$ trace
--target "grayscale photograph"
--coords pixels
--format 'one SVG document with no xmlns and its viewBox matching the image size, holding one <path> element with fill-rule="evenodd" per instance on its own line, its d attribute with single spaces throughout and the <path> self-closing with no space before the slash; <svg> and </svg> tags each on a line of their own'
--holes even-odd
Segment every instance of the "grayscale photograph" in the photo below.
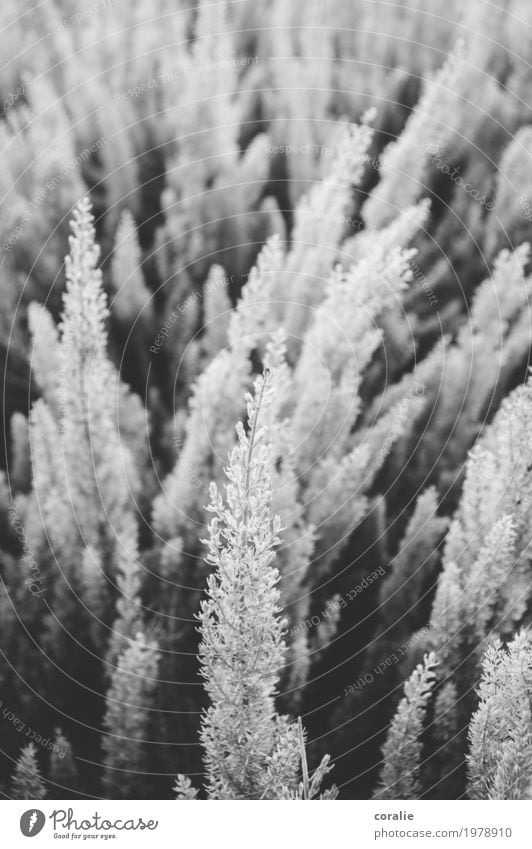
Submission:
<svg viewBox="0 0 532 849">
<path fill-rule="evenodd" d="M 410 813 L 424 804 L 532 800 L 532 255 L 532 3 L 528 0 L 58 0 L 4 0 L 0 12 L 0 363 L 2 369 L 0 480 L 0 794 L 19 837 L 120 837 L 120 829 L 143 831 L 142 845 L 180 845 L 153 833 L 161 801 L 365 801 L 371 822 L 371 845 L 417 846 Z M 451 813 L 430 824 L 441 845 L 465 845 L 459 836 L 525 849 L 529 838 L 511 842 L 512 814 L 492 828 L 487 807 L 454 834 Z M 315 847 L 323 843 L 302 831 L 300 845 Z"/>
</svg>

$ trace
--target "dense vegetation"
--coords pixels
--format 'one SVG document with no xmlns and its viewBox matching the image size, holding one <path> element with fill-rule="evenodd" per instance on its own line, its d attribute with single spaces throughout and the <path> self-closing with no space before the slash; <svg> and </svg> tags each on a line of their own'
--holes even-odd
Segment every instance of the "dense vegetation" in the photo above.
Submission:
<svg viewBox="0 0 532 849">
<path fill-rule="evenodd" d="M 361 798 L 530 798 L 532 783 L 532 596 L 532 435 L 530 230 L 532 226 L 531 17 L 528 0 L 459 3 L 280 0 L 181 4 L 167 0 L 110 0 L 81 8 L 68 0 L 26 1 L 1 7 L 1 352 L 3 368 L 3 466 L 0 491 L 0 785 L 6 798 Z"/>
</svg>

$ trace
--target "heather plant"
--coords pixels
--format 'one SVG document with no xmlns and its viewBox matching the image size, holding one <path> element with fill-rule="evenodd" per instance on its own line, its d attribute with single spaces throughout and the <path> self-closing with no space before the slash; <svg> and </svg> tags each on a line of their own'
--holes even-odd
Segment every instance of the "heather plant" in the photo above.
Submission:
<svg viewBox="0 0 532 849">
<path fill-rule="evenodd" d="M 22 750 L 14 771 L 12 782 L 11 798 L 16 799 L 39 800 L 46 798 L 46 789 L 44 781 L 38 765 L 36 756 L 37 752 L 36 747 L 33 743 L 29 743 Z"/>
<path fill-rule="evenodd" d="M 524 376 L 529 344 L 527 308 L 530 296 L 531 279 L 526 273 L 529 260 L 529 244 L 525 243 L 512 251 L 503 250 L 496 259 L 491 274 L 476 290 L 471 307 L 470 320 L 461 328 L 453 345 L 448 349 L 443 374 L 426 386 L 426 391 L 434 397 L 433 420 L 423 436 L 422 448 L 424 465 L 437 465 L 439 487 L 444 491 L 451 487 L 455 481 L 457 468 L 502 397 L 511 386 L 517 368 Z M 455 422 L 460 417 L 460 428 L 455 428 Z"/>
<path fill-rule="evenodd" d="M 438 695 L 439 703 L 435 712 L 433 735 L 437 744 L 434 756 L 436 763 L 444 764 L 449 773 L 455 771 L 453 793 L 464 779 L 462 767 L 466 742 L 464 732 L 473 709 L 471 682 L 479 681 L 483 654 L 489 642 L 496 637 L 508 639 L 525 620 L 529 599 L 528 570 L 529 518 L 530 501 L 527 470 L 529 466 L 527 424 L 530 413 L 530 383 L 517 389 L 504 401 L 491 426 L 477 443 L 468 460 L 461 501 L 447 535 L 443 557 L 443 569 L 439 577 L 428 630 L 422 635 L 422 643 L 434 649 L 439 656 L 442 687 Z M 518 456 L 515 451 L 516 439 L 521 448 Z M 448 729 L 454 729 L 454 733 L 446 735 Z"/>
<path fill-rule="evenodd" d="M 490 256 L 502 248 L 510 248 L 512 244 L 520 244 L 529 239 L 532 208 L 530 208 L 532 187 L 530 181 L 528 165 L 532 151 L 532 131 L 530 126 L 525 126 L 518 131 L 505 149 L 500 161 L 495 190 L 494 204 L 497 209 L 499 224 L 493 218 L 488 221 L 485 237 L 486 250 Z M 511 243 L 508 235 L 511 234 Z"/>
<path fill-rule="evenodd" d="M 528 799 L 532 774 L 532 750 L 530 704 L 531 669 L 530 636 L 524 629 L 504 646 L 499 639 L 488 646 L 482 660 L 482 674 L 477 692 L 479 704 L 468 724 L 467 793 L 469 799 Z M 374 798 L 415 799 L 432 792 L 431 780 L 445 786 L 449 783 L 444 771 L 450 770 L 459 752 L 454 750 L 461 730 L 455 723 L 458 696 L 456 688 L 449 680 L 441 687 L 434 701 L 434 714 L 439 740 L 452 750 L 453 757 L 440 758 L 440 771 L 432 771 L 424 756 L 423 738 L 427 731 L 434 733 L 427 711 L 436 683 L 434 669 L 437 665 L 436 655 L 431 654 L 415 669 L 405 687 L 405 696 L 399 704 L 382 750 L 383 760 L 380 783 Z M 440 680 L 442 671 L 436 670 Z"/>
<path fill-rule="evenodd" d="M 117 372 L 107 358 L 105 322 L 108 314 L 101 273 L 96 264 L 98 257 L 89 202 L 85 199 L 74 212 L 71 252 L 66 261 L 67 283 L 61 322 L 57 330 L 47 312 L 36 306 L 30 314 L 35 343 L 36 378 L 41 380 L 42 398 L 34 405 L 30 417 L 30 439 L 33 468 L 33 491 L 25 503 L 27 530 L 35 549 L 42 552 L 42 558 L 57 557 L 63 571 L 62 578 L 56 578 L 50 565 L 50 604 L 63 605 L 63 616 L 72 606 L 72 590 L 82 593 L 87 590 L 94 605 L 92 612 L 104 621 L 108 615 L 108 602 L 104 588 L 110 554 L 116 559 L 122 528 L 132 534 L 131 525 L 130 488 L 138 488 L 135 448 L 130 450 L 126 433 L 120 434 L 115 405 L 121 405 L 125 416 L 135 415 L 136 400 L 120 385 Z"/>
<path fill-rule="evenodd" d="M 112 672 L 110 685 L 107 693 L 103 736 L 104 766 L 103 782 L 106 792 L 113 798 L 128 798 L 142 794 L 149 763 L 147 755 L 147 733 L 153 693 L 156 683 L 158 656 L 157 645 L 139 631 L 120 655 Z"/>
<path fill-rule="evenodd" d="M 170 122 L 176 111 L 176 97 L 179 104 L 178 124 L 179 128 L 175 142 L 168 145 L 167 180 L 161 199 L 166 218 L 156 237 L 157 264 L 168 303 L 183 302 L 202 285 L 207 276 L 212 256 L 222 264 L 228 275 L 246 275 L 257 254 L 257 247 L 273 234 L 278 218 L 277 204 L 272 197 L 265 199 L 269 175 L 269 160 L 266 150 L 268 137 L 258 133 L 243 152 L 239 149 L 240 103 L 235 94 L 239 85 L 239 70 L 259 61 L 258 57 L 239 57 L 229 18 L 229 4 L 200 2 L 195 20 L 193 41 L 183 41 L 181 61 L 176 64 L 175 58 L 163 65 L 162 77 L 177 78 L 171 86 L 163 85 L 163 99 Z M 196 329 L 189 316 L 180 316 L 171 333 L 170 361 L 177 365 Z M 177 131 L 171 126 L 172 137 Z"/>
<path fill-rule="evenodd" d="M 334 785 L 320 793 L 325 776 L 332 771 L 334 765 L 330 764 L 330 757 L 326 754 L 313 773 L 309 772 L 306 750 L 306 738 L 300 716 L 298 720 L 299 752 L 301 763 L 301 779 L 296 788 L 283 787 L 281 791 L 281 798 L 295 800 L 333 800 L 337 798 L 338 791 Z"/>
<path fill-rule="evenodd" d="M 9 576 L 11 598 L 23 611 L 18 622 L 6 610 L 4 644 L 29 671 L 27 680 L 36 691 L 58 693 L 58 703 L 68 710 L 76 696 L 80 668 L 84 669 L 84 686 L 92 682 L 94 695 L 86 699 L 87 710 L 98 711 L 96 693 L 103 684 L 101 663 L 96 659 L 107 651 L 113 660 L 124 648 L 124 641 L 139 629 L 139 576 L 136 520 L 131 488 L 138 486 L 136 463 L 143 458 L 135 418 L 140 408 L 133 395 L 120 384 L 117 371 L 107 357 L 105 324 L 108 316 L 90 205 L 85 198 L 74 211 L 70 253 L 66 261 L 66 285 L 61 322 L 57 327 L 44 307 L 32 304 L 29 313 L 34 342 L 35 372 L 43 396 L 33 405 L 28 423 L 19 419 L 19 453 L 31 461 L 31 490 L 19 492 L 11 512 L 22 549 L 19 573 Z M 23 714 L 37 724 L 36 707 L 23 688 L 14 701 Z M 47 683 L 36 654 L 36 645 L 54 661 L 54 671 Z M 117 628 L 112 632 L 115 597 L 119 592 Z M 70 675 L 71 687 L 57 686 L 65 674 Z M 125 418 L 128 424 L 119 432 Z M 30 592 L 30 603 L 23 600 Z"/>
<path fill-rule="evenodd" d="M 279 593 L 277 586 L 279 574 L 271 564 L 281 525 L 278 517 L 270 518 L 271 486 L 269 479 L 271 448 L 264 442 L 266 434 L 259 415 L 272 402 L 273 378 L 268 372 L 256 381 L 254 395 L 247 398 L 249 436 L 241 423 L 237 429 L 238 445 L 233 449 L 227 469 L 227 506 L 213 483 L 210 510 L 215 514 L 209 525 L 209 563 L 216 568 L 207 583 L 208 600 L 202 603 L 200 657 L 205 684 L 211 703 L 202 722 L 202 740 L 205 750 L 209 794 L 216 798 L 260 798 L 275 793 L 277 786 L 292 783 L 295 777 L 297 748 L 294 728 L 273 710 L 273 696 L 283 658 L 282 626 L 278 615 Z"/>
<path fill-rule="evenodd" d="M 67 216 L 84 191 L 81 166 L 99 149 L 80 146 L 69 119 L 68 113 L 50 82 L 43 78 L 39 80 L 27 80 L 25 86 L 25 99 L 7 113 L 0 127 L 4 157 L 0 194 L 6 212 L 0 237 L 5 262 L 17 273 L 26 273 L 29 278 L 24 294 L 26 304 L 32 298 L 43 302 L 47 297 L 56 312 L 59 306 L 58 290 L 50 285 L 59 271 L 67 244 Z"/>
<path fill-rule="evenodd" d="M 431 638 L 438 644 L 441 658 L 449 670 L 460 665 L 456 651 L 460 644 L 481 647 L 481 641 L 495 632 L 502 636 L 511 634 L 522 621 L 527 609 L 529 590 L 526 576 L 528 571 L 529 513 L 531 502 L 529 493 L 528 470 L 529 465 L 527 421 L 530 415 L 530 382 L 516 390 L 504 401 L 491 426 L 469 456 L 461 501 L 446 540 L 443 571 L 440 577 L 432 614 L 434 630 Z M 515 450 L 516 439 L 521 448 L 518 455 Z"/>
<path fill-rule="evenodd" d="M 479 705 L 471 720 L 469 727 L 470 751 L 468 755 L 468 797 L 474 799 L 528 799 L 532 774 L 532 744 L 530 702 L 531 672 L 531 650 L 530 635 L 523 630 L 504 648 L 501 641 L 495 641 L 487 650 L 483 661 L 482 676 L 478 690 Z"/>
<path fill-rule="evenodd" d="M 342 168 L 348 162 L 353 181 L 360 179 L 371 131 L 365 123 L 344 133 L 327 177 L 299 204 L 293 249 L 285 256 L 278 239 L 271 239 L 262 251 L 228 323 L 228 345 L 208 366 L 195 385 L 183 444 L 174 469 L 155 502 L 154 518 L 156 530 L 170 540 L 179 538 L 190 552 L 196 546 L 191 520 L 202 521 L 206 476 L 222 478 L 222 459 L 232 441 L 229 423 L 240 415 L 239 398 L 250 384 L 252 369 L 251 356 L 265 355 L 265 338 L 279 320 L 287 324 L 283 398 L 276 433 L 282 436 L 277 464 L 281 475 L 274 475 L 274 500 L 288 497 L 287 484 L 291 489 L 289 513 L 298 519 L 291 534 L 301 539 L 301 566 L 295 561 L 282 571 L 281 593 L 292 625 L 307 617 L 311 588 L 328 572 L 368 507 L 365 491 L 370 487 L 405 423 L 394 408 L 372 428 L 352 435 L 360 413 L 355 374 L 365 371 L 382 339 L 383 331 L 376 324 L 396 307 L 411 278 L 409 263 L 414 254 L 403 247 L 420 225 L 427 209 L 409 210 L 394 231 L 378 232 L 357 261 L 345 271 L 339 266 L 333 270 L 320 302 L 317 288 L 307 306 L 299 282 L 307 279 L 302 267 L 296 275 L 297 289 L 292 281 L 290 300 L 286 299 L 286 282 L 292 280 L 296 258 L 317 230 L 325 208 L 334 199 L 333 211 L 345 210 L 349 191 Z M 288 675 L 292 686 L 303 686 L 310 666 L 306 632 L 298 631 L 290 641 L 291 658 Z M 319 262 L 330 266 L 343 230 L 334 215 L 327 216 L 328 226 L 321 237 L 331 249 L 329 257 L 322 250 Z M 287 528 L 282 551 L 299 559 Z M 297 592 L 290 588 L 288 573 L 296 576 Z M 311 534 L 303 528 L 316 528 L 315 541 L 310 548 Z M 313 550 L 314 564 L 307 568 Z M 303 333 L 300 344 L 295 333 Z"/>
<path fill-rule="evenodd" d="M 428 82 L 424 91 L 398 139 L 387 145 L 380 159 L 381 179 L 363 209 L 364 220 L 369 226 L 380 227 L 391 221 L 399 209 L 407 207 L 418 199 L 422 189 L 429 156 L 441 147 L 448 132 L 447 123 L 455 97 L 454 86 L 460 77 L 459 58 L 452 53 L 435 78 Z M 399 183 L 401 187 L 400 195 L 397 190 Z"/>
<path fill-rule="evenodd" d="M 311 798 L 317 794 L 322 779 L 328 770 L 325 760 L 309 785 L 302 729 L 274 710 L 274 698 L 286 647 L 283 637 L 283 624 L 279 616 L 279 571 L 272 565 L 282 525 L 279 516 L 271 516 L 272 489 L 271 484 L 272 446 L 267 441 L 267 427 L 263 422 L 264 413 L 272 404 L 278 378 L 275 370 L 268 369 L 254 382 L 254 395 L 247 394 L 248 434 L 241 423 L 237 426 L 238 444 L 231 452 L 227 471 L 226 503 L 213 483 L 209 511 L 215 514 L 209 525 L 208 562 L 216 569 L 207 581 L 207 600 L 202 602 L 200 618 L 200 658 L 205 685 L 211 703 L 203 717 L 201 737 L 205 752 L 208 794 L 212 798 L 282 798 L 296 782 L 299 754 L 303 763 L 303 790 L 298 790 L 299 798 Z"/>
</svg>

